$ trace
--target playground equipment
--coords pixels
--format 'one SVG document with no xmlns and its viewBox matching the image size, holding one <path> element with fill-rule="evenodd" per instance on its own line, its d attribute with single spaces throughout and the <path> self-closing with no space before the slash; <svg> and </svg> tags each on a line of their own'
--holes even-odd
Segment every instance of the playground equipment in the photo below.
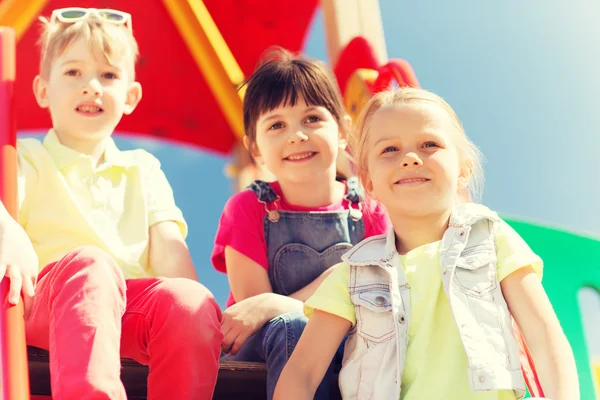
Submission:
<svg viewBox="0 0 600 400">
<path fill-rule="evenodd" d="M 12 29 L 0 27 L 0 197 L 7 210 L 15 218 L 17 210 L 16 174 L 17 160 L 15 147 L 16 133 L 16 122 L 14 118 L 15 42 L 15 34 Z M 1 359 L 0 372 L 0 391 L 3 399 L 29 399 L 27 359 L 25 351 L 25 342 L 23 316 L 23 307 L 21 302 L 16 306 L 10 306 L 6 300 L 9 284 L 8 280 L 3 280 L 0 286 L 0 299 L 2 306 L 0 313 L 0 355 Z"/>
<path fill-rule="evenodd" d="M 300 51 L 316 9 L 320 6 L 324 17 L 329 56 L 349 113 L 355 118 L 368 96 L 390 85 L 419 86 L 415 73 L 405 60 L 387 60 L 377 0 L 304 0 L 291 6 L 286 0 L 266 0 L 258 2 L 246 0 L 149 0 L 142 2 L 131 0 L 79 0 L 78 6 L 125 9 L 133 15 L 142 57 L 136 74 L 145 87 L 145 98 L 134 114 L 124 120 L 117 130 L 152 136 L 162 140 L 176 141 L 221 154 L 239 154 L 234 169 L 238 173 L 254 168 L 239 150 L 239 139 L 243 133 L 241 108 L 243 92 L 238 92 L 239 86 L 252 71 L 259 56 L 270 45 L 280 45 L 294 51 Z M 12 26 L 14 31 L 3 29 L 0 33 L 0 142 L 3 151 L 0 166 L 0 197 L 11 213 L 16 216 L 16 167 L 15 130 L 42 129 L 51 126 L 47 112 L 38 108 L 31 93 L 31 81 L 38 71 L 37 53 L 33 51 L 38 34 L 34 22 L 37 15 L 49 15 L 52 9 L 73 5 L 67 0 L 0 0 L 0 26 Z M 544 285 L 575 353 L 581 384 L 582 399 L 594 399 L 594 384 L 576 295 L 583 286 L 600 290 L 600 270 L 589 261 L 600 259 L 600 241 L 521 221 L 508 220 L 544 260 L 546 265 Z M 28 398 L 27 363 L 21 307 L 7 307 L 4 301 L 6 287 L 2 286 L 3 309 L 0 315 L 0 350 L 2 365 L 2 399 L 21 400 Z M 219 377 L 221 387 L 246 379 L 244 384 L 260 390 L 264 367 L 253 365 L 225 365 Z M 143 398 L 146 369 L 135 364 L 123 364 L 137 386 L 136 398 Z M 47 364 L 47 354 L 36 352 L 30 354 L 30 366 Z M 564 275 L 565 259 L 570 263 L 569 277 Z M 43 372 L 35 376 L 38 384 L 48 372 Z M 236 190 L 245 185 L 239 174 Z M 18 76 L 15 82 L 15 59 L 18 66 Z M 252 398 L 248 392 L 243 398 Z"/>
</svg>

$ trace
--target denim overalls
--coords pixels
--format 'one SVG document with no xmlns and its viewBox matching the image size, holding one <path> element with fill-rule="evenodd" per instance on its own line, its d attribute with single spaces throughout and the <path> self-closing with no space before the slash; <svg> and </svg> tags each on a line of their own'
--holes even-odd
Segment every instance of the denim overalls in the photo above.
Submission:
<svg viewBox="0 0 600 400">
<path fill-rule="evenodd" d="M 264 204 L 267 214 L 264 219 L 264 231 L 267 248 L 269 269 L 268 274 L 274 293 L 288 296 L 301 289 L 318 277 L 327 269 L 341 261 L 341 256 L 364 238 L 365 229 L 360 208 L 359 184 L 355 177 L 347 180 L 347 193 L 344 200 L 349 202 L 349 210 L 317 212 L 302 212 L 279 210 L 279 198 L 267 182 L 255 181 L 248 188 L 258 195 L 258 201 Z M 271 400 L 279 376 L 292 353 L 307 322 L 307 318 L 299 312 L 282 315 L 270 321 L 258 332 L 247 340 L 237 355 L 226 359 L 245 361 L 263 361 L 267 363 L 267 398 Z M 333 372 L 332 364 L 317 391 L 314 399 L 329 399 L 329 386 Z M 340 358 L 343 348 L 343 343 L 338 352 Z"/>
</svg>

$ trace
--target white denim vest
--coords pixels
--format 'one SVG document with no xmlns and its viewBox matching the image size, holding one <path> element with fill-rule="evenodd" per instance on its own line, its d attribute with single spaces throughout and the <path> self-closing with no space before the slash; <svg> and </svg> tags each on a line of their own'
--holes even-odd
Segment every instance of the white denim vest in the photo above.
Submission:
<svg viewBox="0 0 600 400">
<path fill-rule="evenodd" d="M 512 389 L 520 400 L 525 394 L 525 386 L 520 363 L 518 346 L 513 334 L 512 321 L 496 275 L 496 251 L 494 239 L 494 223 L 499 220 L 498 215 L 482 205 L 468 203 L 455 209 L 441 243 L 440 255 L 443 286 L 451 307 L 468 360 L 468 377 L 473 391 Z M 349 294 L 355 307 L 357 321 L 350 331 L 345 345 L 344 358 L 339 379 L 343 399 L 400 399 L 401 378 L 406 358 L 410 317 L 410 290 L 403 268 L 394 268 L 391 261 L 396 252 L 394 231 L 388 234 L 369 238 L 360 243 L 342 257 L 350 266 Z"/>
</svg>

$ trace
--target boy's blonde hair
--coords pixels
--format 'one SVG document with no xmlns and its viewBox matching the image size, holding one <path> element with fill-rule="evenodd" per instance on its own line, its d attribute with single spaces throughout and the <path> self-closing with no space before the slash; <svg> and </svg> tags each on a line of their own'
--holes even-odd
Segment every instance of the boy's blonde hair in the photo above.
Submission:
<svg viewBox="0 0 600 400">
<path fill-rule="evenodd" d="M 456 143 L 462 167 L 467 167 L 472 174 L 467 188 L 459 188 L 459 191 L 469 190 L 461 195 L 470 196 L 479 200 L 483 187 L 483 158 L 482 154 L 475 144 L 468 138 L 458 117 L 449 104 L 437 94 L 421 89 L 407 87 L 398 89 L 381 92 L 373 96 L 363 109 L 359 117 L 356 130 L 351 137 L 351 145 L 354 153 L 360 179 L 364 182 L 368 172 L 367 158 L 368 152 L 369 123 L 374 114 L 381 109 L 397 105 L 423 103 L 438 106 L 449 115 L 458 132 Z"/>
<path fill-rule="evenodd" d="M 128 73 L 131 81 L 135 81 L 135 63 L 139 54 L 137 42 L 126 27 L 106 22 L 95 14 L 91 14 L 86 18 L 73 23 L 63 23 L 58 20 L 51 21 L 44 17 L 40 18 L 42 25 L 42 33 L 38 42 L 41 48 L 40 71 L 41 76 L 45 79 L 49 78 L 52 62 L 64 52 L 66 48 L 78 39 L 83 38 L 91 47 L 93 54 L 103 57 L 110 64 L 124 57 L 128 59 Z"/>
</svg>

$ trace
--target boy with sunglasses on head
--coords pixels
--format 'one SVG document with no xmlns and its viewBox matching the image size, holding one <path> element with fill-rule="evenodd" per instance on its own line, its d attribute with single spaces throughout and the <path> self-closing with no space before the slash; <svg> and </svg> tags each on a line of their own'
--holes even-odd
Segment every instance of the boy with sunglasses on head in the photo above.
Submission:
<svg viewBox="0 0 600 400">
<path fill-rule="evenodd" d="M 199 283 L 184 238 L 188 229 L 181 212 L 175 204 L 172 191 L 157 159 L 143 150 L 119 151 L 110 136 L 123 115 L 133 112 L 142 96 L 141 85 L 135 81 L 134 64 L 139 51 L 131 29 L 131 15 L 120 11 L 71 8 L 55 10 L 50 20 L 43 19 L 41 72 L 32 82 L 38 105 L 49 109 L 53 126 L 42 142 L 32 139 L 19 140 L 19 220 L 32 242 L 39 259 L 40 271 L 38 277 L 13 274 L 37 284 L 32 303 L 26 310 L 27 344 L 50 350 L 51 385 L 54 399 L 126 399 L 126 394 L 120 379 L 120 357 L 131 358 L 150 367 L 148 382 L 148 399 L 211 399 L 216 381 L 221 340 L 221 312 L 211 293 Z M 23 290 L 24 299 L 31 300 L 31 290 Z"/>
</svg>

